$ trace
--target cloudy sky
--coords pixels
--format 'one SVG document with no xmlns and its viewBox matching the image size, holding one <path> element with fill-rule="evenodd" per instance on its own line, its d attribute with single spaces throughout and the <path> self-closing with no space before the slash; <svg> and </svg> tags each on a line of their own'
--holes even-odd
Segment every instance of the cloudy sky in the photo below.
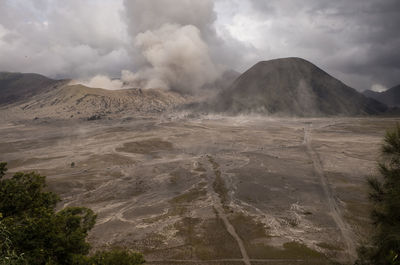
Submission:
<svg viewBox="0 0 400 265">
<path fill-rule="evenodd" d="M 0 0 L 0 71 L 37 72 L 51 77 L 82 79 L 101 82 L 108 77 L 121 77 L 125 80 L 139 83 L 142 87 L 178 87 L 182 89 L 197 89 L 207 83 L 215 81 L 221 73 L 228 69 L 244 71 L 258 61 L 292 56 L 305 58 L 358 90 L 371 89 L 380 90 L 400 84 L 400 0 L 394 0 L 242 0 L 67 0 Z M 120 86 L 115 80 L 111 85 Z"/>
</svg>

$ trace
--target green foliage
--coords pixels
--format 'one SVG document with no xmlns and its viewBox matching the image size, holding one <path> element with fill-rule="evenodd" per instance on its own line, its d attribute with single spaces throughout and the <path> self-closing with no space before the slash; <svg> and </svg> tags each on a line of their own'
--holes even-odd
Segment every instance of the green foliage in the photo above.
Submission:
<svg viewBox="0 0 400 265">
<path fill-rule="evenodd" d="M 33 172 L 31 173 L 16 173 L 12 177 L 0 179 L 0 212 L 2 216 L 2 223 L 8 232 L 7 238 L 12 246 L 15 253 L 24 253 L 24 258 L 31 264 L 70 264 L 75 256 L 83 256 L 88 253 L 90 246 L 85 240 L 88 232 L 94 225 L 96 216 L 91 209 L 83 208 L 67 208 L 59 212 L 55 212 L 56 205 L 60 200 L 56 194 L 46 191 L 45 177 Z M 1 168 L 1 173 L 3 177 L 7 171 L 3 162 Z"/>
<path fill-rule="evenodd" d="M 45 211 L 53 212 L 56 205 L 60 198 L 56 194 L 49 192 L 45 192 L 44 189 L 46 186 L 45 181 L 45 177 L 33 172 L 27 174 L 21 173 L 17 173 L 12 177 L 8 179 L 0 180 L 0 211 L 5 219 L 6 218 L 14 216 L 27 215 L 34 216 Z"/>
<path fill-rule="evenodd" d="M 395 129 L 386 133 L 382 150 L 384 161 L 379 164 L 380 178 L 372 178 L 368 179 L 370 190 L 369 198 L 373 205 L 373 209 L 371 213 L 371 218 L 375 227 L 375 233 L 368 245 L 362 246 L 359 250 L 359 259 L 355 264 L 400 264 L 400 172 L 400 127 L 398 124 Z"/>
<path fill-rule="evenodd" d="M 91 209 L 80 207 L 68 207 L 56 213 L 55 208 L 60 199 L 57 195 L 46 190 L 45 177 L 35 173 L 17 173 L 8 178 L 4 178 L 7 171 L 6 163 L 0 163 L 0 265 L 24 265 L 28 264 L 59 265 L 69 264 L 84 265 L 132 265 L 145 263 L 141 254 L 123 250 L 101 251 L 92 256 L 87 256 L 90 246 L 85 240 L 89 231 L 94 227 L 96 216 Z"/>
<path fill-rule="evenodd" d="M 3 223 L 1 220 L 0 221 L 0 265 L 29 265 L 24 257 L 24 254 L 17 254 L 13 245 L 13 244 L 10 239 L 10 233 L 7 228 Z M 0 219 L 1 219 L 2 218 L 0 214 Z"/>
<path fill-rule="evenodd" d="M 89 231 L 94 227 L 96 216 L 91 209 L 80 207 L 68 207 L 56 213 L 55 208 L 60 199 L 57 195 L 46 190 L 45 177 L 35 173 L 17 173 L 10 177 L 5 177 L 7 170 L 6 163 L 0 163 L 0 265 L 25 265 L 29 264 L 42 265 L 68 265 L 72 264 L 81 265 L 132 265 L 145 263 L 142 254 L 121 250 L 115 250 L 108 252 L 99 252 L 91 257 L 87 255 L 91 246 L 85 240 Z"/>
<path fill-rule="evenodd" d="M 7 170 L 6 165 L 8 164 L 4 162 L 1 162 L 0 165 L 0 179 L 4 176 Z"/>
</svg>

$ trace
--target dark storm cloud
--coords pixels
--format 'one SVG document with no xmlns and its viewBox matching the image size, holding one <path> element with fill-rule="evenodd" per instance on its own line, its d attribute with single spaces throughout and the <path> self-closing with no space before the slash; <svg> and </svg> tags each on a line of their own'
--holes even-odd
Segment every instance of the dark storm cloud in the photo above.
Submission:
<svg viewBox="0 0 400 265">
<path fill-rule="evenodd" d="M 96 76 L 94 84 L 105 83 L 117 89 L 119 85 L 106 77 L 122 75 L 125 80 L 137 82 L 144 86 L 161 86 L 192 90 L 198 89 L 206 83 L 213 82 L 227 67 L 243 71 L 258 61 L 291 56 L 302 57 L 311 61 L 351 86 L 363 90 L 377 84 L 389 87 L 400 83 L 400 58 L 397 54 L 400 49 L 400 0 L 340 0 L 336 1 L 320 0 L 200 0 L 114 0 L 72 0 L 66 1 L 44 0 L 0 0 L 0 70 L 31 72 L 37 72 L 54 77 L 88 78 Z"/>
<path fill-rule="evenodd" d="M 337 1 L 317 0 L 293 1 L 284 0 L 278 1 L 263 1 L 251 0 L 254 10 L 263 16 L 262 19 L 272 21 L 272 27 L 264 31 L 269 37 L 271 32 L 276 34 L 272 39 L 279 38 L 286 39 L 290 44 L 285 48 L 293 51 L 300 56 L 306 57 L 316 63 L 321 65 L 327 70 L 335 74 L 351 85 L 359 89 L 370 88 L 373 83 L 380 83 L 389 87 L 400 83 L 400 56 L 395 54 L 400 48 L 400 0 L 353 0 L 349 1 L 341 0 Z M 273 57 L 287 52 L 277 47 L 270 53 Z"/>
</svg>

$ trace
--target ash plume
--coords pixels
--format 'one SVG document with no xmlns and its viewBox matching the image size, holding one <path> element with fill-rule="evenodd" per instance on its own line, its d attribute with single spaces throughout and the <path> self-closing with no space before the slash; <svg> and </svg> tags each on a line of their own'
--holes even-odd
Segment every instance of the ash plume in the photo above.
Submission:
<svg viewBox="0 0 400 265">
<path fill-rule="evenodd" d="M 111 90 L 117 90 L 122 89 L 124 88 L 124 84 L 121 80 L 115 79 L 114 80 L 109 77 L 105 75 L 97 75 L 88 80 L 74 80 L 70 82 L 70 85 L 82 84 L 83 85 L 89 87 L 106 89 Z"/>
<path fill-rule="evenodd" d="M 166 0 L 157 1 L 138 0 L 134 1 L 124 1 L 126 15 L 128 22 L 128 31 L 133 39 L 134 47 L 139 52 L 138 59 L 144 63 L 138 71 L 130 73 L 125 71 L 122 78 L 132 86 L 146 88 L 161 88 L 170 89 L 186 93 L 194 93 L 206 85 L 215 82 L 222 72 L 222 66 L 216 64 L 210 54 L 210 50 L 207 41 L 215 36 L 212 26 L 216 18 L 213 8 L 213 1 L 178 0 L 172 3 Z"/>
<path fill-rule="evenodd" d="M 197 90 L 201 88 L 206 84 L 214 82 L 219 77 L 220 73 L 218 66 L 215 65 L 210 56 L 207 44 L 202 40 L 199 29 L 192 25 L 183 26 L 176 24 L 165 24 L 153 31 L 149 30 L 138 34 L 135 39 L 135 44 L 150 65 L 132 75 L 132 80 L 125 80 L 139 87 L 148 88 L 163 88 L 176 90 L 189 93 Z"/>
</svg>

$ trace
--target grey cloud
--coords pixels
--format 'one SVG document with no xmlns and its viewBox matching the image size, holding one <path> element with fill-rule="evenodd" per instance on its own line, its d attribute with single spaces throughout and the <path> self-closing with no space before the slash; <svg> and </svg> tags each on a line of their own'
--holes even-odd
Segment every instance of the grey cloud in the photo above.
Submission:
<svg viewBox="0 0 400 265">
<path fill-rule="evenodd" d="M 128 27 L 132 36 L 136 36 L 138 33 L 159 28 L 163 25 L 169 23 L 169 24 L 192 25 L 198 28 L 205 35 L 209 32 L 213 32 L 213 23 L 216 19 L 216 15 L 214 11 L 214 1 L 210 0 L 175 0 L 172 2 L 169 0 L 159 0 L 155 1 L 143 0 L 124 0 L 126 17 L 128 21 Z"/>
<path fill-rule="evenodd" d="M 400 36 L 397 32 L 400 25 L 400 2 L 396 0 L 355 0 L 349 1 L 341 0 L 337 1 L 319 0 L 291 1 L 292 0 L 270 1 L 265 5 L 265 1 L 251 0 L 257 12 L 264 14 L 263 19 L 272 21 L 272 29 L 266 29 L 264 33 L 273 39 L 286 39 L 289 45 L 281 48 L 277 45 L 273 45 L 273 49 L 268 55 L 272 57 L 278 57 L 290 51 L 300 57 L 304 57 L 323 67 L 329 72 L 333 73 L 350 85 L 361 90 L 369 88 L 377 82 L 389 87 L 400 83 L 399 71 L 400 65 L 400 57 L 395 56 L 395 51 L 400 49 Z"/>
<path fill-rule="evenodd" d="M 192 85 L 195 90 L 204 83 L 212 82 L 216 77 L 207 70 L 218 72 L 230 68 L 243 71 L 258 61 L 290 56 L 302 57 L 313 62 L 349 85 L 361 90 L 379 84 L 389 87 L 400 83 L 400 57 L 396 55 L 400 49 L 400 37 L 398 30 L 400 23 L 400 2 L 396 0 L 306 0 L 302 1 L 292 0 L 127 0 L 68 1 L 40 0 L 0 0 L 0 70 L 30 72 L 38 72 L 52 77 L 89 78 L 96 75 L 118 77 L 123 69 L 133 72 L 128 77 L 142 75 L 139 79 L 149 78 L 165 85 L 190 89 L 188 80 L 196 80 Z M 191 47 L 201 47 L 196 52 L 180 55 L 171 46 L 178 46 L 187 43 Z M 159 55 L 164 56 L 165 60 L 154 60 L 148 54 L 159 48 Z M 169 25 L 169 34 L 179 36 L 173 41 L 164 34 Z M 157 44 L 149 43 L 149 38 L 157 34 Z M 178 70 L 177 65 L 184 66 L 184 71 Z M 196 78 L 201 78 L 204 82 L 199 82 Z M 176 29 L 171 31 L 171 25 Z"/>
<path fill-rule="evenodd" d="M 125 47 L 127 43 L 124 34 L 124 26 L 118 12 L 122 7 L 122 3 L 117 1 L 86 1 L 84 5 L 82 1 L 75 0 L 55 2 L 50 0 L 32 1 L 14 0 L 16 1 L 5 0 L 0 2 L 0 70 L 30 72 L 36 72 L 53 77 L 70 77 L 74 78 L 88 76 L 103 73 L 114 75 L 119 74 L 120 70 L 115 69 L 128 67 L 131 63 L 127 58 Z"/>
</svg>

